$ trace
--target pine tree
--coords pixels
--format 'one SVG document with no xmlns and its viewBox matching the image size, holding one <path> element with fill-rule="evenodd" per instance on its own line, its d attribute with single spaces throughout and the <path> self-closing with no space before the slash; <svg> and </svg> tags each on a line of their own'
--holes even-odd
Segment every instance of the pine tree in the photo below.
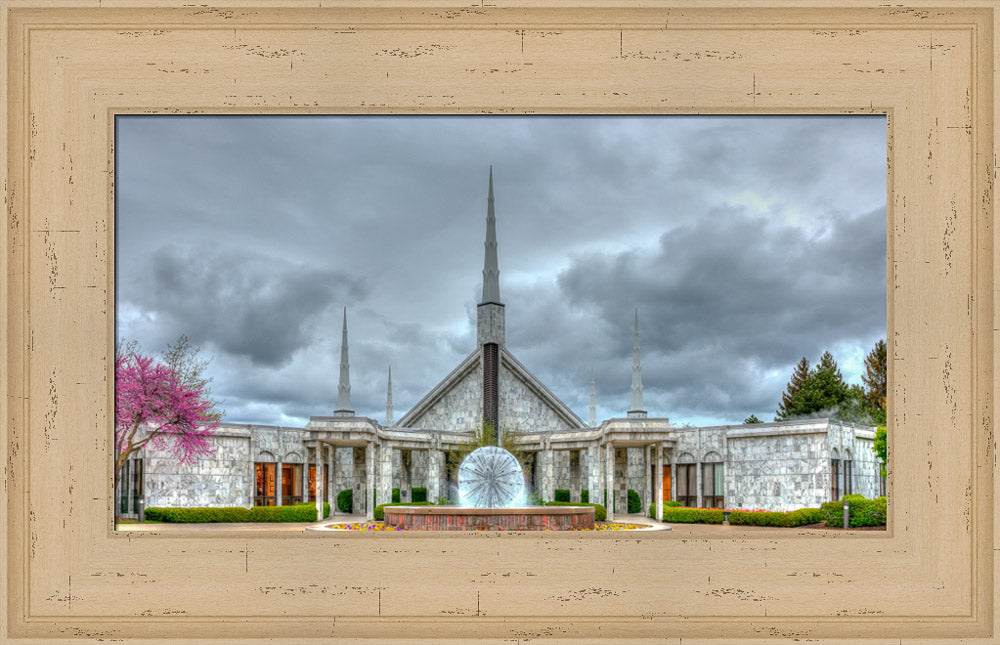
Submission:
<svg viewBox="0 0 1000 645">
<path fill-rule="evenodd" d="M 782 396 L 781 402 L 776 414 L 775 420 L 778 421 L 786 419 L 796 415 L 794 399 L 796 395 L 810 376 L 810 369 L 808 360 L 803 356 L 793 371 L 785 392 Z"/>
<path fill-rule="evenodd" d="M 819 363 L 810 373 L 806 381 L 795 395 L 791 405 L 793 416 L 801 416 L 829 410 L 834 415 L 849 397 L 849 387 L 844 381 L 838 366 L 832 355 L 828 350 L 821 357 Z"/>
<path fill-rule="evenodd" d="M 880 339 L 865 359 L 865 365 L 866 373 L 861 377 L 866 388 L 864 396 L 867 402 L 874 408 L 884 413 L 886 408 L 887 388 L 887 347 L 885 341 Z"/>
<path fill-rule="evenodd" d="M 743 424 L 758 424 L 763 422 L 754 414 L 751 414 L 750 416 L 744 419 Z"/>
</svg>

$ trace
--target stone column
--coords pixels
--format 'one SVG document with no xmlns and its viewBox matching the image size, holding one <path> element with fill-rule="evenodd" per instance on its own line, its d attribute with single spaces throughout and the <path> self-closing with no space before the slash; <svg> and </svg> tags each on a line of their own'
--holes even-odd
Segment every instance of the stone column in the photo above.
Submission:
<svg viewBox="0 0 1000 645">
<path fill-rule="evenodd" d="M 544 453 L 545 457 L 542 479 L 542 498 L 546 501 L 553 501 L 554 497 L 555 479 L 555 462 L 556 454 L 551 447 L 551 443 L 547 441 Z"/>
<path fill-rule="evenodd" d="M 393 448 L 389 445 L 385 443 L 378 444 L 378 466 L 376 475 L 378 492 L 376 504 L 384 504 L 393 502 L 391 498 L 393 461 Z"/>
<path fill-rule="evenodd" d="M 602 503 L 602 497 L 601 493 L 603 489 L 601 470 L 602 463 L 599 444 L 587 447 L 587 468 L 588 478 L 587 483 L 589 503 Z"/>
<path fill-rule="evenodd" d="M 322 519 L 323 482 L 322 473 L 323 466 L 322 453 L 322 443 L 317 439 L 315 451 L 315 467 L 316 471 L 315 475 L 316 497 L 315 501 L 317 513 L 317 522 Z"/>
<path fill-rule="evenodd" d="M 301 478 L 300 486 L 303 504 L 308 502 L 308 472 L 309 468 L 308 449 L 304 444 L 303 446 L 303 453 L 301 469 Z"/>
<path fill-rule="evenodd" d="M 443 496 L 440 492 L 440 481 L 441 475 L 439 461 L 439 452 L 433 445 L 427 451 L 426 482 L 428 501 L 436 503 L 438 498 Z"/>
<path fill-rule="evenodd" d="M 615 494 L 614 478 L 615 464 L 615 455 L 612 442 L 608 441 L 606 445 L 606 480 L 605 484 L 606 488 L 606 502 L 607 520 L 610 521 L 614 519 L 614 510 L 615 506 L 614 502 Z"/>
<path fill-rule="evenodd" d="M 652 486 L 653 482 L 652 473 L 652 445 L 646 445 L 644 448 L 644 460 L 645 482 L 643 498 L 643 504 L 642 513 L 645 514 L 648 510 L 653 502 Z"/>
<path fill-rule="evenodd" d="M 276 505 L 280 507 L 283 503 L 282 485 L 283 481 L 282 477 L 283 469 L 283 456 L 277 460 L 275 477 L 276 481 Z"/>
<path fill-rule="evenodd" d="M 365 507 L 366 517 L 369 521 L 374 519 L 374 488 L 375 484 L 376 446 L 373 440 L 366 443 L 365 448 L 366 469 L 365 488 Z"/>
<path fill-rule="evenodd" d="M 336 493 L 334 481 L 336 454 L 336 448 L 332 445 L 327 445 L 327 462 L 325 483 L 326 497 L 327 501 L 331 504 L 331 517 L 336 511 Z"/>
<path fill-rule="evenodd" d="M 659 521 L 663 521 L 663 443 L 655 443 L 656 457 L 655 502 L 655 518 Z"/>
</svg>

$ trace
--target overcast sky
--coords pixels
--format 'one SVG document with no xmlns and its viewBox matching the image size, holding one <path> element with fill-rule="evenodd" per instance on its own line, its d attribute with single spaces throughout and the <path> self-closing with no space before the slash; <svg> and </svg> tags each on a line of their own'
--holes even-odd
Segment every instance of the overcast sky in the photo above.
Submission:
<svg viewBox="0 0 1000 645">
<path fill-rule="evenodd" d="M 696 425 L 739 423 L 751 413 L 770 421 L 796 362 L 805 355 L 814 364 L 825 349 L 832 351 L 847 381 L 859 384 L 865 355 L 886 332 L 886 129 L 884 117 L 226 117 L 126 116 L 117 118 L 117 334 L 154 354 L 184 333 L 211 359 L 212 393 L 230 421 L 300 426 L 311 416 L 329 416 L 336 407 L 342 311 L 347 306 L 353 406 L 357 413 L 384 422 L 387 370 L 392 365 L 394 415 L 397 420 L 475 348 L 475 314 L 481 291 L 489 165 L 494 169 L 501 298 L 506 305 L 507 348 L 583 420 L 588 421 L 591 371 L 596 375 L 597 420 L 624 416 L 630 402 L 633 312 L 638 306 L 645 406 L 650 415 Z"/>
</svg>

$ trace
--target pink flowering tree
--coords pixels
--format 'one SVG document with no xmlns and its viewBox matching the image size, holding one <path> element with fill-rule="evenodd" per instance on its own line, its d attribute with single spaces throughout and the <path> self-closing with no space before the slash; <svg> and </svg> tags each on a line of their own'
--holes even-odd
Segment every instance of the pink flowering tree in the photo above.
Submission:
<svg viewBox="0 0 1000 645">
<path fill-rule="evenodd" d="M 116 488 L 122 468 L 128 457 L 148 444 L 158 448 L 168 448 L 182 464 L 189 463 L 199 456 L 213 453 L 208 441 L 219 424 L 219 415 L 213 411 L 212 403 L 204 394 L 204 385 L 186 385 L 175 371 L 149 357 L 133 352 L 116 355 L 116 375 L 115 438 L 116 449 L 115 482 Z"/>
</svg>

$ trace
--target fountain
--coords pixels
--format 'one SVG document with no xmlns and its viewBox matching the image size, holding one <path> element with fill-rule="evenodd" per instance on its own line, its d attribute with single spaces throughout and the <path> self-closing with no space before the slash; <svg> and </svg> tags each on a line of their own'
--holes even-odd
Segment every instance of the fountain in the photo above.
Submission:
<svg viewBox="0 0 1000 645">
<path fill-rule="evenodd" d="M 393 506 L 384 508 L 385 525 L 415 530 L 501 530 L 520 531 L 543 530 L 566 530 L 594 528 L 594 509 L 590 506 L 525 506 L 525 492 L 522 468 L 514 455 L 499 446 L 484 446 L 473 451 L 460 464 L 458 474 L 459 506 Z"/>
</svg>

